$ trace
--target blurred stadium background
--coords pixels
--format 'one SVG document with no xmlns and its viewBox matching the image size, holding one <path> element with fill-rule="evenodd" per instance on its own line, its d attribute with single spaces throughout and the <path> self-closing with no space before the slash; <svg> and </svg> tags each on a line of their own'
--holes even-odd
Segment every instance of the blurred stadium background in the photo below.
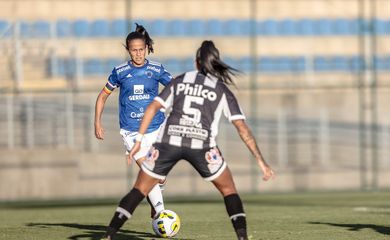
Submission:
<svg viewBox="0 0 390 240">
<path fill-rule="evenodd" d="M 390 44 L 390 1 L 382 0 L 118 0 L 0 0 L 0 201 L 99 198 L 119 197 L 128 189 L 138 169 L 134 166 L 126 168 L 122 140 L 119 134 L 117 107 L 117 91 L 109 98 L 103 117 L 107 138 L 102 142 L 95 139 L 93 132 L 94 105 L 98 93 L 103 86 L 112 68 L 129 57 L 122 44 L 128 32 L 134 29 L 134 22 L 142 24 L 149 30 L 155 42 L 155 53 L 148 58 L 161 62 L 173 75 L 193 69 L 194 52 L 203 39 L 213 39 L 221 51 L 224 60 L 244 72 L 237 79 L 236 92 L 265 156 L 278 172 L 277 180 L 263 184 L 258 168 L 232 126 L 225 121 L 220 128 L 219 144 L 232 170 L 241 193 L 346 190 L 381 190 L 390 188 L 390 111 L 386 110 L 390 100 Z M 171 172 L 164 195 L 202 195 L 214 191 L 212 186 L 204 181 L 184 162 Z"/>
</svg>

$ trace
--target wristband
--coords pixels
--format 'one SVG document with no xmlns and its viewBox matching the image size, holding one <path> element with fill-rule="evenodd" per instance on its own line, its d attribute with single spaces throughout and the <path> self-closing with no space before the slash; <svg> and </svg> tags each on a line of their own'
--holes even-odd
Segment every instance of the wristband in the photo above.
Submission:
<svg viewBox="0 0 390 240">
<path fill-rule="evenodd" d="M 135 141 L 140 142 L 141 142 L 144 136 L 143 134 L 138 133 L 135 138 Z"/>
</svg>

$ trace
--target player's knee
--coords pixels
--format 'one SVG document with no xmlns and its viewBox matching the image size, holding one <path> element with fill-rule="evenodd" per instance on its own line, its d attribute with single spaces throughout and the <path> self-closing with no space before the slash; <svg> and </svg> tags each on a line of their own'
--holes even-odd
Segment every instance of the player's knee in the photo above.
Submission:
<svg viewBox="0 0 390 240">
<path fill-rule="evenodd" d="M 235 188 L 234 184 L 228 184 L 226 185 L 218 186 L 218 189 L 220 192 L 224 197 L 227 196 L 234 194 L 237 194 L 236 188 Z"/>
</svg>

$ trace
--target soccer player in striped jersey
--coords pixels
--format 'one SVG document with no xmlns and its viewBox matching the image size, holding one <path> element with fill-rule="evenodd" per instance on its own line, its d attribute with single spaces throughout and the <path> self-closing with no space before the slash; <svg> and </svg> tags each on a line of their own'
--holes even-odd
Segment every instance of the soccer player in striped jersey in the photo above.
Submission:
<svg viewBox="0 0 390 240">
<path fill-rule="evenodd" d="M 127 155 L 136 140 L 141 120 L 144 114 L 146 108 L 158 94 L 159 84 L 165 85 L 169 84 L 172 78 L 171 74 L 167 72 L 161 64 L 146 59 L 146 52 L 153 52 L 153 41 L 144 27 L 137 24 L 136 30 L 128 34 L 125 47 L 129 53 L 131 60 L 115 67 L 110 75 L 106 84 L 98 96 L 95 108 L 95 137 L 102 140 L 104 139 L 104 129 L 101 123 L 101 118 L 106 100 L 114 89 L 120 88 L 119 101 L 119 115 L 120 131 L 127 151 Z M 133 157 L 139 166 L 145 158 L 146 153 L 155 141 L 161 125 L 165 119 L 164 113 L 158 112 L 145 132 L 145 136 L 142 141 L 141 150 Z M 159 184 L 155 184 L 148 196 L 148 200 L 152 208 L 152 218 L 156 214 L 164 209 L 164 205 L 161 190 Z M 129 217 L 129 213 L 121 206 L 128 200 L 125 195 L 116 211 L 116 215 L 121 218 L 125 218 Z M 132 160 L 127 159 L 129 164 Z"/>
<path fill-rule="evenodd" d="M 204 41 L 198 50 L 196 56 L 197 71 L 187 72 L 174 79 L 154 100 L 147 108 L 140 127 L 136 142 L 130 152 L 130 157 L 135 156 L 140 148 L 142 140 L 155 114 L 162 108 L 172 109 L 160 132 L 158 139 L 151 149 L 147 158 L 143 163 L 134 187 L 129 193 L 131 199 L 124 208 L 131 214 L 137 206 L 159 180 L 164 180 L 170 171 L 179 160 L 184 159 L 188 161 L 204 179 L 213 183 L 223 196 L 227 211 L 239 240 L 247 239 L 246 217 L 241 200 L 238 194 L 230 171 L 216 143 L 216 139 L 220 117 L 223 113 L 235 126 L 241 138 L 256 159 L 263 174 L 263 180 L 268 180 L 274 176 L 274 172 L 263 158 L 256 141 L 245 121 L 245 117 L 234 95 L 226 85 L 233 84 L 232 76 L 235 70 L 221 61 L 218 50 L 212 41 Z M 124 221 L 120 221 L 114 216 L 110 226 L 111 231 L 107 232 L 107 236 L 112 237 L 119 228 L 123 225 Z"/>
</svg>

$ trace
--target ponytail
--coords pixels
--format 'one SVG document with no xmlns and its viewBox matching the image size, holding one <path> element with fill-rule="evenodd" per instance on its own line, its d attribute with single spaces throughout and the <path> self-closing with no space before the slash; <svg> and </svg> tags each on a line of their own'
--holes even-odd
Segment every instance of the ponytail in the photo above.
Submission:
<svg viewBox="0 0 390 240">
<path fill-rule="evenodd" d="M 129 42 L 132 40 L 136 39 L 140 39 L 144 41 L 146 46 L 148 47 L 148 53 L 153 53 L 154 51 L 153 46 L 154 42 L 151 38 L 149 34 L 143 26 L 136 23 L 136 27 L 135 31 L 129 33 L 126 38 L 126 43 L 125 47 L 128 51 L 129 47 Z"/>
<path fill-rule="evenodd" d="M 201 72 L 205 75 L 209 74 L 228 85 L 235 85 L 232 77 L 236 75 L 239 71 L 223 62 L 220 58 L 219 52 L 212 41 L 207 40 L 202 43 L 201 47 L 197 50 L 196 57 L 196 63 L 200 72 Z"/>
</svg>

